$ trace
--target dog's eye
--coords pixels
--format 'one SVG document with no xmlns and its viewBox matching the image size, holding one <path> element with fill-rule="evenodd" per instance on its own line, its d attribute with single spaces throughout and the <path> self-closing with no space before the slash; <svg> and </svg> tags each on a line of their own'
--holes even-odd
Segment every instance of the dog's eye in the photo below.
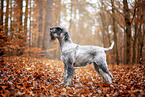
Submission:
<svg viewBox="0 0 145 97">
<path fill-rule="evenodd" d="M 57 32 L 52 32 L 54 34 Z"/>
</svg>

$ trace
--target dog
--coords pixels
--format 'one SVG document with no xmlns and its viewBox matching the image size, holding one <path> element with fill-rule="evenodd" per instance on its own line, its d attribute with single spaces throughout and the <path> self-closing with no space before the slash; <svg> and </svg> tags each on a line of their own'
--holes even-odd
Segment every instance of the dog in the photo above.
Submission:
<svg viewBox="0 0 145 97">
<path fill-rule="evenodd" d="M 102 76 L 104 80 L 110 84 L 112 83 L 112 78 L 113 78 L 112 74 L 108 71 L 106 59 L 106 56 L 105 51 L 111 50 L 112 49 L 114 45 L 114 41 L 112 41 L 112 43 L 110 47 L 109 48 L 105 48 L 97 46 L 87 45 L 80 45 L 73 43 L 69 34 L 64 28 L 58 26 L 56 27 L 50 28 L 50 32 L 51 40 L 55 40 L 57 38 L 59 40 L 61 52 L 61 59 L 64 64 L 64 84 L 68 86 L 69 85 L 71 84 L 73 76 L 74 76 L 74 71 L 75 71 L 74 67 L 80 67 L 88 65 L 92 63 L 93 63 L 95 70 Z"/>
</svg>

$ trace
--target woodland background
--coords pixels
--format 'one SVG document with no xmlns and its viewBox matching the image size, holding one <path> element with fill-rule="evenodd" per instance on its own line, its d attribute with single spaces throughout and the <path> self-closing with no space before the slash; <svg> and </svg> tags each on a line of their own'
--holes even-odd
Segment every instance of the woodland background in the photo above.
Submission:
<svg viewBox="0 0 145 97">
<path fill-rule="evenodd" d="M 105 47 L 109 47 L 113 39 L 115 41 L 115 45 L 112 51 L 107 52 L 107 61 L 111 64 L 117 64 L 121 63 L 128 64 L 133 64 L 138 63 L 143 64 L 145 57 L 145 46 L 144 48 L 145 40 L 145 4 L 144 0 L 100 0 L 97 1 L 93 0 L 1 0 L 0 3 L 0 41 L 0 52 L 1 50 L 0 56 L 30 56 L 39 58 L 44 57 L 54 59 L 59 59 L 60 55 L 59 48 L 59 44 L 57 40 L 54 42 L 50 42 L 49 28 L 53 26 L 61 26 L 69 31 L 73 42 L 80 44 L 91 45 L 97 45 Z"/>
<path fill-rule="evenodd" d="M 71 96 L 76 97 L 126 97 L 145 97 L 145 36 L 145 0 L 0 0 L 0 69 L 0 96 L 5 97 L 60 97 L 58 96 L 67 97 Z M 105 47 L 109 47 L 113 39 L 115 42 L 114 49 L 107 52 L 107 57 L 108 69 L 113 76 L 113 84 L 104 83 L 102 78 L 95 70 L 91 64 L 85 67 L 75 67 L 75 74 L 71 86 L 65 86 L 62 84 L 63 78 L 64 64 L 60 61 L 60 57 L 59 46 L 58 40 L 50 41 L 50 32 L 49 28 L 55 26 L 61 26 L 70 32 L 71 37 L 74 42 L 83 45 L 97 45 Z"/>
</svg>

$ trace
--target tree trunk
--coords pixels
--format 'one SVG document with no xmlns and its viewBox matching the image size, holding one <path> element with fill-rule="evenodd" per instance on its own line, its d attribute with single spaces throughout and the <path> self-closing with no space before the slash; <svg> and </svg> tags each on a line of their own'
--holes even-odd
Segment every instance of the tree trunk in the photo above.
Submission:
<svg viewBox="0 0 145 97">
<path fill-rule="evenodd" d="M 136 44 L 137 38 L 137 34 L 138 30 L 137 32 L 138 27 L 138 23 L 136 21 L 135 26 L 135 31 L 133 44 L 133 53 L 132 60 L 132 64 L 135 64 L 136 62 Z"/>
<path fill-rule="evenodd" d="M 104 13 L 103 12 L 101 13 L 100 14 L 102 26 L 102 30 L 101 28 L 102 32 L 102 36 L 103 40 L 102 39 L 103 45 L 103 47 L 106 47 L 105 40 L 105 24 L 103 18 L 104 20 Z"/>
<path fill-rule="evenodd" d="M 6 11 L 6 12 L 5 25 L 5 30 L 7 36 L 8 34 L 8 20 L 9 16 L 8 18 L 9 12 L 9 0 L 7 0 Z"/>
<path fill-rule="evenodd" d="M 109 31 L 109 27 L 108 25 L 106 29 L 107 33 L 110 46 L 111 44 L 111 40 Z"/>
<path fill-rule="evenodd" d="M 31 26 L 31 21 L 32 23 L 31 18 L 31 10 L 32 12 L 31 4 L 31 0 L 30 1 L 30 15 L 29 13 L 30 17 L 30 23 L 29 36 L 29 48 L 32 47 L 32 41 L 31 43 L 32 39 L 32 34 L 31 29 L 32 31 Z"/>
<path fill-rule="evenodd" d="M 18 4 L 19 16 L 18 21 L 19 23 L 18 28 L 19 26 L 19 31 L 18 40 L 22 42 L 19 43 L 18 53 L 16 54 L 19 56 L 24 54 L 24 33 L 21 33 L 22 29 L 22 17 L 23 13 L 22 12 L 23 4 L 23 0 L 18 0 L 17 3 Z"/>
<path fill-rule="evenodd" d="M 3 1 L 5 0 L 1 0 L 1 3 L 0 8 L 1 6 L 0 11 L 0 38 L 1 40 L 1 36 L 3 29 L 3 9 L 4 5 L 3 7 L 4 2 Z"/>
<path fill-rule="evenodd" d="M 10 41 L 12 39 L 14 34 L 13 29 L 12 23 L 13 23 L 12 17 L 13 9 L 12 11 L 13 7 L 13 5 L 14 4 L 10 3 L 10 39 L 9 37 Z M 9 1 L 12 2 L 12 1 L 13 0 Z"/>
<path fill-rule="evenodd" d="M 43 16 L 43 0 L 40 0 L 39 3 L 39 29 L 38 42 L 38 48 L 41 48 L 42 44 L 42 30 Z"/>
<path fill-rule="evenodd" d="M 140 42 L 139 40 L 140 43 L 139 42 L 140 45 L 140 46 L 139 53 L 140 51 L 139 56 L 139 63 L 142 64 L 143 64 L 143 50 L 145 35 L 145 29 L 144 16 L 145 14 L 144 13 L 145 11 L 144 0 L 139 0 L 139 2 L 140 8 L 139 6 L 140 14 L 140 34 L 139 38 L 140 36 Z"/>
<path fill-rule="evenodd" d="M 140 59 L 140 49 L 141 37 L 141 24 L 139 22 L 138 33 L 138 42 L 137 49 L 138 47 L 137 51 L 138 49 L 137 54 L 137 63 L 139 63 Z"/>
<path fill-rule="evenodd" d="M 3 7 L 4 2 L 3 1 L 5 0 L 1 0 L 1 4 L 0 8 L 1 6 L 0 11 L 0 31 L 3 31 L 3 9 L 4 5 Z M 0 34 L 1 34 L 1 33 L 0 32 Z"/>
<path fill-rule="evenodd" d="M 117 42 L 117 33 L 116 28 L 115 17 L 114 19 L 115 15 L 114 4 L 114 0 L 111 0 L 112 6 L 112 11 L 113 17 L 112 18 L 113 22 L 113 26 L 114 38 L 115 44 L 114 53 L 115 51 L 117 65 L 119 65 L 119 60 L 118 51 L 117 47 L 118 49 Z"/>
<path fill-rule="evenodd" d="M 3 1 L 5 0 L 1 0 L 1 3 L 0 8 L 1 6 L 0 11 L 0 40 L 3 40 L 3 32 L 2 34 L 3 30 L 3 6 L 4 2 Z M 0 63 L 1 63 L 5 62 L 3 60 L 4 50 L 3 48 L 4 44 L 3 46 L 4 42 L 2 41 L 0 41 Z"/>
<path fill-rule="evenodd" d="M 24 34 L 25 41 L 26 43 L 27 32 L 27 28 L 28 30 L 27 25 L 28 13 L 28 0 L 26 0 L 26 7 L 25 14 L 24 27 L 24 32 L 25 36 Z"/>
<path fill-rule="evenodd" d="M 125 31 L 126 37 L 125 35 L 126 38 L 125 43 L 126 41 L 125 46 L 126 47 L 125 54 L 126 58 L 125 59 L 125 64 L 129 64 L 130 63 L 131 51 L 131 27 L 130 16 L 130 12 L 128 6 L 127 0 L 123 0 L 124 9 L 124 13 L 125 25 Z"/>
<path fill-rule="evenodd" d="M 60 24 L 60 19 L 61 5 L 61 0 L 56 0 L 52 1 L 56 4 L 53 6 L 53 19 L 52 23 L 54 23 L 51 25 L 55 26 L 59 26 Z"/>
<path fill-rule="evenodd" d="M 142 55 L 143 51 L 144 42 L 145 34 L 144 30 L 145 32 L 145 26 L 144 28 L 145 25 L 140 22 L 140 26 L 139 31 L 140 35 L 139 36 L 139 42 L 138 46 L 139 44 L 138 49 L 138 63 L 141 64 L 142 64 L 143 58 L 143 53 Z M 142 15 L 141 18 L 141 22 L 143 18 L 143 17 Z"/>
<path fill-rule="evenodd" d="M 53 15 L 52 26 L 59 26 L 60 25 L 61 11 L 61 0 L 54 0 L 52 1 L 56 4 L 53 4 Z M 54 44 L 56 43 L 52 44 L 56 46 L 54 47 L 58 48 L 51 53 L 54 53 L 54 58 L 59 59 L 60 59 L 60 58 L 59 54 L 60 56 L 59 44 L 58 43 Z"/>
<path fill-rule="evenodd" d="M 72 16 L 73 12 L 72 14 L 73 8 L 73 4 L 72 6 L 73 1 L 71 0 L 71 3 L 70 14 L 69 26 L 68 31 L 71 32 L 72 24 Z"/>
<path fill-rule="evenodd" d="M 144 59 L 143 58 L 143 49 L 145 37 L 145 24 L 141 24 L 143 25 L 142 34 L 141 46 L 140 51 L 140 64 L 143 64 Z"/>
<path fill-rule="evenodd" d="M 145 33 L 145 29 L 144 25 L 145 27 L 144 22 L 144 15 L 145 9 L 143 0 L 137 0 L 137 6 L 139 6 L 138 9 L 138 18 L 139 16 L 138 20 L 139 24 L 138 33 L 138 52 L 137 59 L 137 63 L 142 64 L 143 58 L 143 49 L 144 43 Z"/>
<path fill-rule="evenodd" d="M 46 9 L 45 16 L 45 20 L 44 33 L 43 44 L 43 48 L 41 49 L 46 50 L 45 55 L 46 58 L 49 58 L 49 52 L 47 51 L 50 47 L 50 28 L 52 25 L 52 14 L 53 4 L 53 0 L 46 0 L 46 4 L 45 2 L 46 6 L 46 7 L 45 11 Z"/>
</svg>

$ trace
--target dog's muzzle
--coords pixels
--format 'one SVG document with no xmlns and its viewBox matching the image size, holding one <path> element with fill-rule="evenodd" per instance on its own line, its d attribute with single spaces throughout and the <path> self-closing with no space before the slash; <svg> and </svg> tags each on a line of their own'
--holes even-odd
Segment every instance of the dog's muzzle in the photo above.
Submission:
<svg viewBox="0 0 145 97">
<path fill-rule="evenodd" d="M 56 37 L 54 37 L 54 31 L 51 27 L 50 29 L 50 34 L 51 40 L 55 40 Z"/>
</svg>

